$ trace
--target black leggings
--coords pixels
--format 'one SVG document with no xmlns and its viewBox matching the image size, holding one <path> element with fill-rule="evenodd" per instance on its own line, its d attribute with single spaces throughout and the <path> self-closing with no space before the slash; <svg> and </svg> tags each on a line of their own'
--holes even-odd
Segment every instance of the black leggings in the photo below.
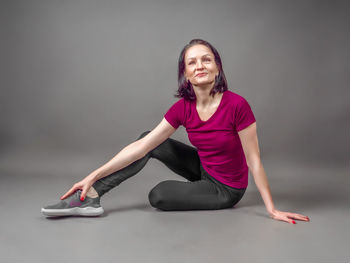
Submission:
<svg viewBox="0 0 350 263">
<path fill-rule="evenodd" d="M 148 196 L 150 204 L 154 207 L 163 210 L 209 210 L 231 208 L 240 201 L 244 194 L 246 189 L 240 189 L 231 187 L 220 182 L 215 179 L 204 170 L 200 161 L 196 148 L 170 138 L 164 141 L 164 142 L 141 158 L 120 170 L 113 173 L 96 181 L 93 185 L 100 197 L 110 190 L 137 173 L 144 167 L 150 158 L 158 159 L 174 172 L 186 178 L 188 181 L 165 180 L 159 183 L 149 192 Z M 151 131 L 146 131 L 139 136 L 138 140 L 147 135 Z"/>
</svg>

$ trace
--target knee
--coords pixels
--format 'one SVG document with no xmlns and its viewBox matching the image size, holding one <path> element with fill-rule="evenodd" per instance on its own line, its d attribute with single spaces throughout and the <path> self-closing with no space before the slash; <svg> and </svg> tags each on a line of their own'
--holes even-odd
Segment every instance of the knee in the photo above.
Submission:
<svg viewBox="0 0 350 263">
<path fill-rule="evenodd" d="M 152 131 L 149 130 L 144 132 L 136 139 L 138 140 L 144 137 L 149 133 Z"/>
<path fill-rule="evenodd" d="M 149 192 L 148 197 L 149 201 L 151 205 L 151 206 L 156 208 L 161 209 L 161 207 L 163 203 L 163 196 L 161 188 L 159 188 L 159 184 L 158 184 Z"/>
</svg>

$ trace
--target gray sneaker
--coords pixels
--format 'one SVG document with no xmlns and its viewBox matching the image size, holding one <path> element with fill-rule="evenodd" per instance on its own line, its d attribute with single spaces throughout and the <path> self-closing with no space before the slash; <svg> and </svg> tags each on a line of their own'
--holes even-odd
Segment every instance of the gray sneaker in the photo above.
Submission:
<svg viewBox="0 0 350 263">
<path fill-rule="evenodd" d="M 52 205 L 44 206 L 46 207 L 41 208 L 41 212 L 46 216 L 72 216 L 76 215 L 85 216 L 96 216 L 100 215 L 104 213 L 104 209 L 100 206 L 100 197 L 93 198 L 86 196 L 84 201 L 80 201 L 81 190 L 77 190 L 77 191 L 63 200 L 62 200 L 56 204 Z"/>
</svg>

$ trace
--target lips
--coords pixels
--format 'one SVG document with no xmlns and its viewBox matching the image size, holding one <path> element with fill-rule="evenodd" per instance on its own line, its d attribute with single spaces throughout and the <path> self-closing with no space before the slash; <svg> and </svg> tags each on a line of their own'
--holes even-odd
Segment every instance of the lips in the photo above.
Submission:
<svg viewBox="0 0 350 263">
<path fill-rule="evenodd" d="M 194 76 L 198 77 L 201 77 L 207 75 L 207 73 L 200 73 Z"/>
</svg>

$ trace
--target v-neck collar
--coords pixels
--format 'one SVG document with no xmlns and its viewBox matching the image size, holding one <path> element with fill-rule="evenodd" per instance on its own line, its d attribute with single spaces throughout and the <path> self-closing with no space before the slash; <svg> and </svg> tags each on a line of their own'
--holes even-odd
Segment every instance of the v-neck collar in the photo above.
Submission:
<svg viewBox="0 0 350 263">
<path fill-rule="evenodd" d="M 218 112 L 219 112 L 221 107 L 223 103 L 224 98 L 226 91 L 224 91 L 220 101 L 219 105 L 216 110 L 208 119 L 204 121 L 201 119 L 197 110 L 196 104 L 196 100 L 193 101 L 194 109 L 198 119 L 199 119 L 200 122 L 205 123 L 206 123 L 212 119 L 217 113 Z"/>
</svg>

